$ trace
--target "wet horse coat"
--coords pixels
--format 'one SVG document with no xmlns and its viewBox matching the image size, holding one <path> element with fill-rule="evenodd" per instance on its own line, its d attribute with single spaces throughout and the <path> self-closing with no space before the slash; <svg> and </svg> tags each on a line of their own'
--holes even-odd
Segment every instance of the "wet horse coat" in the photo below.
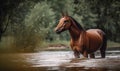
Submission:
<svg viewBox="0 0 120 71">
<path fill-rule="evenodd" d="M 94 52 L 99 49 L 100 49 L 101 54 L 102 58 L 105 58 L 105 53 L 107 42 L 106 36 L 104 32 L 102 30 L 98 29 L 91 29 L 87 30 L 87 31 L 82 28 L 82 27 L 76 20 L 69 16 L 63 16 L 60 20 L 60 21 L 59 23 L 55 29 L 56 32 L 59 33 L 60 33 L 66 30 L 70 30 L 69 31 L 71 38 L 70 44 L 71 48 L 74 52 L 74 56 L 77 58 L 79 58 L 80 53 L 83 54 L 84 57 L 88 57 L 88 55 L 89 53 L 91 58 L 95 58 Z"/>
</svg>

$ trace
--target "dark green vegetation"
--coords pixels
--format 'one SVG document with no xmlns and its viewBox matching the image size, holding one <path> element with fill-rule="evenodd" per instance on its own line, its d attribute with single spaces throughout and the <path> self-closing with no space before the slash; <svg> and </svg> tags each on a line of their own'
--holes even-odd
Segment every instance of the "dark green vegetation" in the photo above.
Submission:
<svg viewBox="0 0 120 71">
<path fill-rule="evenodd" d="M 62 43 L 62 41 L 66 41 L 65 42 L 69 40 L 69 37 L 68 32 L 65 32 L 60 35 L 58 35 L 53 31 L 55 26 L 58 24 L 59 19 L 61 16 L 61 11 L 66 11 L 80 23 L 85 29 L 94 28 L 99 28 L 103 30 L 107 34 L 108 40 L 116 42 L 119 44 L 120 40 L 120 16 L 120 1 L 118 0 L 2 0 L 0 2 L 0 50 L 4 50 L 8 49 L 9 52 L 9 48 L 16 51 L 16 50 L 20 50 L 22 51 L 26 50 L 30 51 L 35 49 L 35 47 L 43 47 L 43 45 L 47 46 L 47 44 L 55 44 L 55 43 L 59 44 L 59 42 Z"/>
</svg>

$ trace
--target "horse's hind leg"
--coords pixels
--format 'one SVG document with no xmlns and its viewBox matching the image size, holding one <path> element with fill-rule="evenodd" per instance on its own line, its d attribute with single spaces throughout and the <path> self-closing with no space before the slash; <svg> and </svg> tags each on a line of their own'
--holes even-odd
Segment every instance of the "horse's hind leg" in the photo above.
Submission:
<svg viewBox="0 0 120 71">
<path fill-rule="evenodd" d="M 102 59 L 103 58 L 105 58 L 105 50 L 101 49 L 100 50 Z"/>
<path fill-rule="evenodd" d="M 95 54 L 93 53 L 91 53 L 90 56 L 90 58 L 95 58 Z"/>
<path fill-rule="evenodd" d="M 105 58 L 105 53 L 107 45 L 107 39 L 105 35 L 103 35 L 103 43 L 100 49 L 102 59 L 103 58 Z"/>
</svg>

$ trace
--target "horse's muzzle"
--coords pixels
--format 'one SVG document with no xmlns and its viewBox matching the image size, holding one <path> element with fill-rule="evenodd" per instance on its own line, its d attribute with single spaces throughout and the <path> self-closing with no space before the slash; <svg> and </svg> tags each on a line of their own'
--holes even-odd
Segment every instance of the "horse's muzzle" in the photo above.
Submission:
<svg viewBox="0 0 120 71">
<path fill-rule="evenodd" d="M 55 28 L 54 31 L 58 34 L 62 33 L 61 32 L 61 30 L 57 28 Z"/>
</svg>

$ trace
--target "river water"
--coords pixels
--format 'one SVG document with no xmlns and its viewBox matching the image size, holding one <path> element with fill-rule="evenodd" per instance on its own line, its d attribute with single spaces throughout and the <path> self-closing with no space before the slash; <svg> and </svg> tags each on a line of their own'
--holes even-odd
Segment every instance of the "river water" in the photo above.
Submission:
<svg viewBox="0 0 120 71">
<path fill-rule="evenodd" d="M 96 57 L 95 59 L 85 58 L 81 55 L 81 58 L 74 58 L 73 53 L 72 51 L 42 51 L 34 53 L 4 53 L 0 54 L 0 71 L 120 71 L 120 51 L 118 50 L 114 51 L 107 51 L 107 57 L 105 58 L 100 58 L 99 52 L 96 53 Z"/>
</svg>

